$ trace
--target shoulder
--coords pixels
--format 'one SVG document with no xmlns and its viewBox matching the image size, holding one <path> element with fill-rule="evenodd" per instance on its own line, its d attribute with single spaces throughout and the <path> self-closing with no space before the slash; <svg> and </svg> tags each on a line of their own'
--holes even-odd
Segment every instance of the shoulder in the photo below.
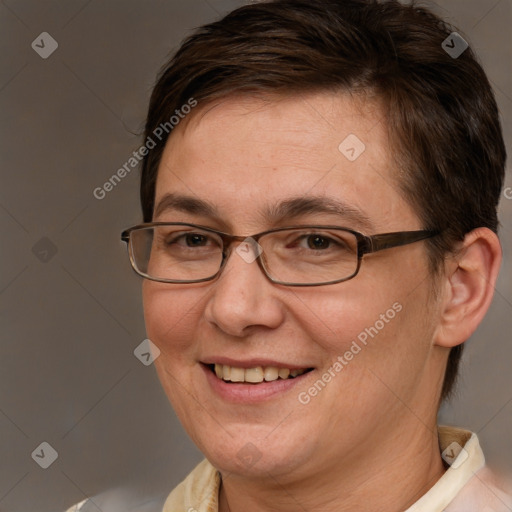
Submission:
<svg viewBox="0 0 512 512">
<path fill-rule="evenodd" d="M 445 478 L 449 476 L 454 487 L 459 489 L 455 497 L 446 508 L 444 512 L 468 512 L 472 511 L 493 512 L 510 512 L 512 508 L 512 482 L 504 477 L 499 475 L 490 469 L 485 463 L 485 458 L 476 434 L 464 430 L 451 427 L 440 427 L 439 431 L 442 450 L 445 443 L 445 459 L 452 465 L 445 475 Z M 460 444 L 459 450 L 465 453 L 459 453 L 459 457 L 453 461 L 446 459 L 446 453 L 454 443 Z"/>
<path fill-rule="evenodd" d="M 414 504 L 406 512 L 430 512 L 434 511 L 455 512 L 512 512 L 512 499 L 508 485 L 485 465 L 485 458 L 478 439 L 477 435 L 467 430 L 453 427 L 438 426 L 439 442 L 441 456 L 449 467 L 437 482 Z"/>
<path fill-rule="evenodd" d="M 454 512 L 470 510 L 476 510 L 486 512 L 510 512 L 512 509 L 512 482 L 492 471 L 489 467 L 485 466 L 475 474 L 461 490 L 455 499 L 446 510 L 446 512 Z"/>
<path fill-rule="evenodd" d="M 220 485 L 220 476 L 216 469 L 205 459 L 195 467 L 191 473 L 173 490 L 167 498 L 163 508 L 163 512 L 218 512 L 217 498 Z M 87 499 L 66 510 L 66 512 L 98 512 L 98 507 L 92 499 Z"/>
<path fill-rule="evenodd" d="M 87 502 L 88 500 L 86 499 L 79 503 L 74 505 L 70 508 L 65 511 L 67 512 L 78 512 L 82 511 L 84 506 Z"/>
<path fill-rule="evenodd" d="M 204 459 L 171 493 L 164 504 L 163 512 L 174 512 L 177 510 L 182 510 L 188 512 L 217 512 L 218 508 L 218 493 L 220 485 L 220 475 L 208 460 Z"/>
</svg>

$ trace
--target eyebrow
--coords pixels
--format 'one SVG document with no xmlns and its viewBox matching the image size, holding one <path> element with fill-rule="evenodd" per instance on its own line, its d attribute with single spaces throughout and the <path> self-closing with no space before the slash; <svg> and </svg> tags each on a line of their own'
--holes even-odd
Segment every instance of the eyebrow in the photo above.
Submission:
<svg viewBox="0 0 512 512">
<path fill-rule="evenodd" d="M 157 217 L 165 212 L 175 210 L 192 214 L 213 217 L 218 217 L 217 210 L 213 205 L 206 201 L 190 196 L 168 193 L 162 197 L 162 198 L 156 206 L 154 212 L 154 217 Z"/>
<path fill-rule="evenodd" d="M 259 213 L 263 220 L 271 224 L 278 224 L 283 221 L 305 215 L 318 214 L 331 214 L 341 217 L 348 223 L 369 231 L 373 228 L 373 224 L 367 215 L 357 207 L 329 197 L 311 196 L 299 196 L 286 199 L 268 207 Z M 155 218 L 168 211 L 177 211 L 189 214 L 207 217 L 217 220 L 225 224 L 215 206 L 206 200 L 186 195 L 170 193 L 163 196 L 156 206 L 154 214 Z"/>
<path fill-rule="evenodd" d="M 355 224 L 364 229 L 370 229 L 374 226 L 369 218 L 363 211 L 356 207 L 335 199 L 327 197 L 309 196 L 302 196 L 288 199 L 269 207 L 264 214 L 265 218 L 273 222 L 278 222 L 284 219 L 297 217 L 309 214 L 332 214 L 341 217 L 351 224 Z"/>
</svg>

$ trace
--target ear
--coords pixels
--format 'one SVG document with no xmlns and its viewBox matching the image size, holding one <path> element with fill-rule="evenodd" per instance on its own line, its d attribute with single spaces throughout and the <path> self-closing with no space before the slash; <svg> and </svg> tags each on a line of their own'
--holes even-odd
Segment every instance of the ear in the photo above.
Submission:
<svg viewBox="0 0 512 512">
<path fill-rule="evenodd" d="M 466 235 L 458 251 L 445 262 L 445 273 L 441 284 L 442 294 L 440 316 L 440 322 L 437 327 L 434 337 L 434 345 L 451 348 L 464 342 L 470 338 L 484 317 L 491 303 L 502 257 L 501 245 L 496 234 L 488 228 L 477 228 Z"/>
</svg>

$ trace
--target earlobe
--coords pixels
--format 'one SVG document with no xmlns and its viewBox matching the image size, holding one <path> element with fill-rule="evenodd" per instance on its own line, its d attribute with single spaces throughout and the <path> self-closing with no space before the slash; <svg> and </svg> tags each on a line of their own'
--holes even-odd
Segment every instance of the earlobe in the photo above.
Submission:
<svg viewBox="0 0 512 512">
<path fill-rule="evenodd" d="M 488 228 L 477 228 L 466 235 L 458 251 L 446 263 L 442 287 L 442 304 L 440 314 L 440 321 L 434 337 L 434 345 L 450 348 L 460 344 L 467 340 L 473 334 L 485 315 L 491 303 L 493 296 L 502 256 L 501 246 L 497 235 Z"/>
</svg>

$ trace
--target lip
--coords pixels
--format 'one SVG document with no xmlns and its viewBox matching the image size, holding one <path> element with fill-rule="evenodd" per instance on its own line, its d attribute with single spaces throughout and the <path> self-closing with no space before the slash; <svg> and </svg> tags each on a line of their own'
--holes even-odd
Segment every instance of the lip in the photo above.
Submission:
<svg viewBox="0 0 512 512">
<path fill-rule="evenodd" d="M 206 363 L 201 363 L 200 365 L 205 375 L 206 380 L 212 392 L 223 400 L 230 403 L 245 404 L 254 404 L 277 398 L 289 392 L 298 385 L 299 385 L 315 371 L 314 369 L 304 374 L 291 379 L 280 379 L 273 381 L 255 384 L 247 383 L 228 383 L 219 378 L 214 374 Z M 237 366 L 243 368 L 251 368 L 255 366 L 277 366 L 282 368 L 299 369 L 304 367 L 291 366 L 278 366 L 279 363 L 256 363 L 253 361 L 246 361 L 243 366 L 239 366 L 242 362 L 232 362 L 231 366 Z M 217 364 L 230 364 L 218 362 Z"/>
<path fill-rule="evenodd" d="M 258 366 L 269 367 L 286 368 L 291 370 L 295 370 L 313 368 L 311 365 L 296 365 L 284 362 L 280 362 L 273 360 L 262 358 L 258 358 L 242 361 L 233 359 L 226 357 L 214 357 L 212 358 L 207 358 L 200 361 L 203 365 L 210 365 L 217 364 L 246 369 L 254 368 Z"/>
</svg>

